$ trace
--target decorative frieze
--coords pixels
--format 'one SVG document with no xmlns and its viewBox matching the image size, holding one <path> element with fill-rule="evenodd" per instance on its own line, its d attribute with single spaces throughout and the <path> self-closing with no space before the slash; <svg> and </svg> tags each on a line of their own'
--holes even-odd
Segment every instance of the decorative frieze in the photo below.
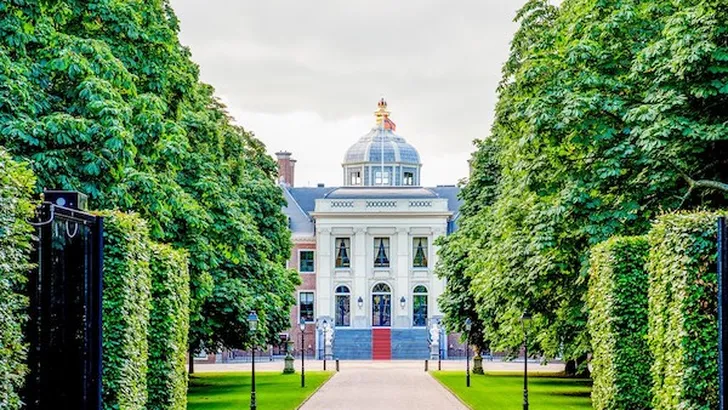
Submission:
<svg viewBox="0 0 728 410">
<path fill-rule="evenodd" d="M 387 200 L 374 200 L 370 201 L 366 201 L 366 207 L 369 208 L 395 208 L 397 205 L 397 201 Z"/>
<path fill-rule="evenodd" d="M 412 208 L 432 207 L 432 201 L 422 200 L 410 200 L 408 205 Z"/>
<path fill-rule="evenodd" d="M 335 201 L 331 201 L 331 208 L 354 208 L 354 201 L 337 201 L 333 200 Z"/>
</svg>

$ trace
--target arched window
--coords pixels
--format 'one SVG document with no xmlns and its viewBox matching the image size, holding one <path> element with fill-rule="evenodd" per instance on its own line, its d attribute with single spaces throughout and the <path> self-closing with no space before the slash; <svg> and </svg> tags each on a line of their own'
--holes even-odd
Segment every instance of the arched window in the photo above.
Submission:
<svg viewBox="0 0 728 410">
<path fill-rule="evenodd" d="M 413 326 L 418 327 L 422 327 L 427 326 L 428 312 L 428 291 L 426 287 L 422 285 L 419 285 L 414 288 L 413 293 Z"/>
<path fill-rule="evenodd" d="M 343 285 L 337 287 L 335 291 L 335 301 L 336 305 L 335 318 L 335 326 L 342 327 L 346 327 L 350 326 L 350 291 L 348 287 Z"/>
<path fill-rule="evenodd" d="M 372 327 L 386 327 L 391 326 L 391 289 L 386 283 L 377 283 L 372 289 Z"/>
</svg>

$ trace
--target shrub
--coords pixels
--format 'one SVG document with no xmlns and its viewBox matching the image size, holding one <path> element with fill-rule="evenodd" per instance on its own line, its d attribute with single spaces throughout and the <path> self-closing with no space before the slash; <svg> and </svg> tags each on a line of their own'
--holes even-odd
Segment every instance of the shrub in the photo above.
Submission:
<svg viewBox="0 0 728 410">
<path fill-rule="evenodd" d="M 718 332 L 717 325 L 716 222 L 719 215 L 715 213 L 699 212 L 666 215 L 659 218 L 649 234 L 650 252 L 647 265 L 649 277 L 649 345 L 654 357 L 652 368 L 653 390 L 653 405 L 655 409 L 710 409 L 718 407 Z"/>
<path fill-rule="evenodd" d="M 0 148 L 0 410 L 20 409 L 21 403 L 18 392 L 24 381 L 27 370 L 25 364 L 27 349 L 23 341 L 22 329 L 26 322 L 27 299 L 24 295 L 23 287 L 27 273 L 30 268 L 28 263 L 31 246 L 31 238 L 32 228 L 26 221 L 33 216 L 34 205 L 31 199 L 32 191 L 35 181 L 33 174 L 25 165 L 13 161 L 5 151 Z"/>
<path fill-rule="evenodd" d="M 147 227 L 145 221 L 135 215 L 116 212 L 102 212 L 104 218 L 103 335 L 103 399 L 104 409 L 142 410 L 146 408 L 147 400 L 147 369 L 148 349 L 147 334 L 150 308 L 151 276 L 149 263 L 150 251 Z"/>
<path fill-rule="evenodd" d="M 151 410 L 185 410 L 187 406 L 186 394 L 187 388 L 186 355 L 188 342 L 190 293 L 189 288 L 189 276 L 186 253 L 175 250 L 168 245 L 154 244 L 151 247 L 152 301 L 148 338 L 149 348 L 148 377 L 148 390 L 149 398 L 147 408 Z"/>
<path fill-rule="evenodd" d="M 587 297 L 589 312 L 588 328 L 591 338 L 593 357 L 592 361 L 594 382 L 592 395 L 593 407 L 598 410 L 633 410 L 650 408 L 651 397 L 649 384 L 651 359 L 646 340 L 648 324 L 647 274 L 644 267 L 649 249 L 646 237 L 614 237 L 592 248 L 591 254 L 589 286 Z"/>
</svg>

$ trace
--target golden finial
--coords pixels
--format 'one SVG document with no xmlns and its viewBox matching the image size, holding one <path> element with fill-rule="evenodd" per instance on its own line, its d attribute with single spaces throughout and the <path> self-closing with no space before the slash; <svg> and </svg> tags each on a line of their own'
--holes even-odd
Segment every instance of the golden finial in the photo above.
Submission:
<svg viewBox="0 0 728 410">
<path fill-rule="evenodd" d="M 376 121 L 377 125 L 381 126 L 385 120 L 386 119 L 388 118 L 390 113 L 387 109 L 387 104 L 386 100 L 382 97 L 378 103 L 378 109 L 379 110 L 375 111 Z"/>
</svg>

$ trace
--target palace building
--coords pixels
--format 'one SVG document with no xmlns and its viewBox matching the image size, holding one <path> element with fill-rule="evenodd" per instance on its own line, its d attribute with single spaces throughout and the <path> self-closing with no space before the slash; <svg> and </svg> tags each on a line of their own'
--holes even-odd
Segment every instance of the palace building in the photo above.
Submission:
<svg viewBox="0 0 728 410">
<path fill-rule="evenodd" d="M 433 274 L 437 258 L 436 239 L 452 232 L 456 227 L 460 203 L 456 186 L 421 187 L 422 164 L 417 150 L 399 135 L 387 109 L 387 103 L 382 99 L 378 104 L 375 126 L 344 153 L 342 168 L 342 185 L 338 187 L 295 187 L 294 175 L 295 161 L 289 152 L 277 152 L 280 180 L 287 202 L 284 212 L 288 217 L 294 245 L 289 265 L 300 273 L 302 283 L 297 290 L 297 304 L 291 315 L 292 326 L 288 335 L 295 343 L 295 350 L 305 349 L 306 353 L 342 359 L 423 359 L 431 356 L 432 325 L 442 316 L 436 300 L 444 290 L 444 281 Z M 305 321 L 305 346 L 301 346 L 300 320 Z M 447 339 L 435 336 L 442 350 Z"/>
</svg>

